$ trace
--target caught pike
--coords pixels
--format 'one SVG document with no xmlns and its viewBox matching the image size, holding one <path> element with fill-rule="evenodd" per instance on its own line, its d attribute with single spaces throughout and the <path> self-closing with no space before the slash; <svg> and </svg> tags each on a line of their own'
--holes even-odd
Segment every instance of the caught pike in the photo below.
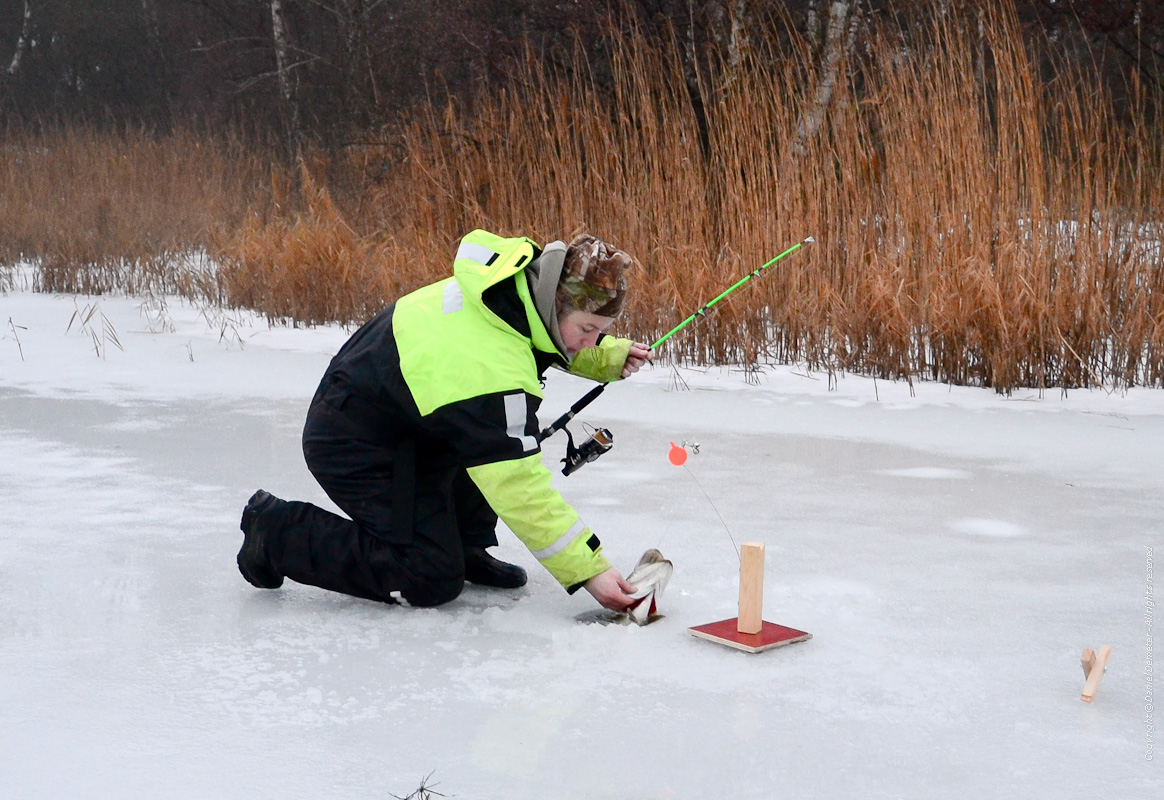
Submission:
<svg viewBox="0 0 1164 800">
<path fill-rule="evenodd" d="M 636 600 L 634 605 L 622 612 L 598 609 L 577 615 L 574 619 L 586 623 L 597 622 L 604 625 L 613 623 L 647 625 L 659 619 L 664 615 L 658 613 L 658 603 L 673 573 L 673 563 L 664 558 L 659 550 L 653 548 L 646 551 L 626 579 L 637 590 L 629 596 Z"/>
</svg>

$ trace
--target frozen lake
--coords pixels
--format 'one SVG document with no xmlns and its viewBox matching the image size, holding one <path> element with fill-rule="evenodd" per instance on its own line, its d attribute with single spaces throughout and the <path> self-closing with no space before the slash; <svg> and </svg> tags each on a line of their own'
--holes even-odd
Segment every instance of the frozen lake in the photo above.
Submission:
<svg viewBox="0 0 1164 800">
<path fill-rule="evenodd" d="M 16 293 L 1 297 L 0 408 L 0 785 L 10 798 L 386 797 L 409 794 L 427 774 L 438 792 L 460 798 L 942 797 L 1160 797 L 1160 763 L 1149 758 L 1157 715 L 1145 708 L 1151 677 L 1149 558 L 1164 541 L 1164 392 L 1026 392 L 1004 399 L 987 390 L 896 384 L 844 376 L 830 392 L 826 376 L 773 367 L 755 387 L 730 370 L 682 370 L 688 389 L 675 390 L 672 370 L 657 367 L 607 391 L 581 418 L 614 430 L 615 450 L 556 484 L 602 539 L 611 561 L 626 573 L 649 546 L 676 563 L 658 622 L 645 628 L 584 624 L 574 618 L 597 608 L 587 593 L 567 596 L 507 531 L 498 554 L 528 568 L 531 583 L 516 592 L 473 588 L 439 610 L 390 607 L 292 584 L 268 593 L 245 584 L 234 565 L 240 509 L 254 488 L 329 505 L 302 463 L 297 440 L 309 397 L 343 330 L 272 330 L 245 314 L 213 319 L 175 303 L 164 332 L 149 331 L 134 300 L 99 300 L 124 350 L 67 329 L 74 299 Z M 813 633 L 811 641 L 753 656 L 690 637 L 685 628 L 735 615 L 738 567 L 734 541 L 767 543 L 765 619 Z M 1111 644 L 1112 662 L 1094 703 L 1081 703 L 1081 650 Z M 550 373 L 542 420 L 547 423 L 589 387 L 576 378 Z M 701 444 L 683 469 L 667 462 L 670 441 Z M 556 464 L 565 446 L 561 435 L 545 443 L 547 461 Z"/>
</svg>

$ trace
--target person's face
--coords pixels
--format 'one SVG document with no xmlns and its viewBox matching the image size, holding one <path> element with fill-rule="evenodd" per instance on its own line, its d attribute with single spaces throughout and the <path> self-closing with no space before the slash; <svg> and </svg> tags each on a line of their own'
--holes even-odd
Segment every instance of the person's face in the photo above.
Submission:
<svg viewBox="0 0 1164 800">
<path fill-rule="evenodd" d="M 589 312 L 578 310 L 571 310 L 563 313 L 559 313 L 558 320 L 562 341 L 567 350 L 567 355 L 572 356 L 583 349 L 595 346 L 597 338 L 613 324 L 615 318 L 596 315 Z"/>
</svg>

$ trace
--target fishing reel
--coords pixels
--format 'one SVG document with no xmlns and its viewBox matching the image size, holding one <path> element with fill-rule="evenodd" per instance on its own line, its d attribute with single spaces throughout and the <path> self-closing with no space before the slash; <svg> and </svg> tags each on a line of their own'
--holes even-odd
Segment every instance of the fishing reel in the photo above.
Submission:
<svg viewBox="0 0 1164 800">
<path fill-rule="evenodd" d="M 595 460 L 613 447 L 613 434 L 606 428 L 592 429 L 589 438 L 579 447 L 575 446 L 572 434 L 566 426 L 574 416 L 606 389 L 606 384 L 601 384 L 591 390 L 549 426 L 540 432 L 537 438 L 540 443 L 560 430 L 566 431 L 568 439 L 566 457 L 562 460 L 564 465 L 562 474 L 568 476 L 586 464 Z"/>
<path fill-rule="evenodd" d="M 584 441 L 580 447 L 576 447 L 571 433 L 568 428 L 562 426 L 568 437 L 566 457 L 562 459 L 563 465 L 562 474 L 568 476 L 586 464 L 594 461 L 607 452 L 613 447 L 613 435 L 609 429 L 603 428 L 594 429 L 588 439 Z"/>
</svg>

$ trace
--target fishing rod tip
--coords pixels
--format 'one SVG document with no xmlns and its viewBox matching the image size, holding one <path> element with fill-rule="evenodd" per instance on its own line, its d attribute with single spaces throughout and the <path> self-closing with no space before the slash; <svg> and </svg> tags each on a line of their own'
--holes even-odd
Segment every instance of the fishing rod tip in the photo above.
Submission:
<svg viewBox="0 0 1164 800">
<path fill-rule="evenodd" d="M 804 245 L 805 244 L 812 244 L 816 242 L 815 238 L 811 236 L 807 237 L 803 240 Z"/>
</svg>

